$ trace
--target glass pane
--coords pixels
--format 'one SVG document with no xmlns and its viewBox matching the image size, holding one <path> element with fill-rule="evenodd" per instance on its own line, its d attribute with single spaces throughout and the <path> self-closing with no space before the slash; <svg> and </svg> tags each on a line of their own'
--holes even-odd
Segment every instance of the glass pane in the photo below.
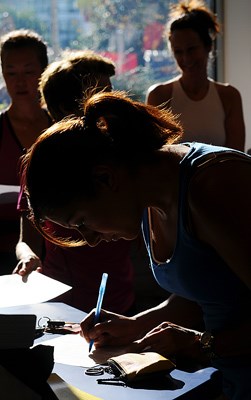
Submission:
<svg viewBox="0 0 251 400">
<path fill-rule="evenodd" d="M 1 0 L 0 7 L 0 35 L 13 29 L 28 28 L 35 30 L 43 36 L 50 48 L 50 62 L 60 55 L 61 50 L 69 49 L 84 49 L 89 48 L 111 58 L 116 64 L 116 75 L 113 79 L 114 88 L 128 91 L 132 97 L 144 101 L 147 88 L 154 83 L 163 80 L 167 80 L 177 74 L 176 65 L 168 48 L 166 40 L 163 35 L 168 14 L 169 7 L 171 0 L 80 0 L 76 1 L 72 0 Z M 1 93 L 4 91 L 3 87 L 0 91 L 0 103 L 3 102 Z M 215 74 L 212 67 L 210 74 Z"/>
</svg>

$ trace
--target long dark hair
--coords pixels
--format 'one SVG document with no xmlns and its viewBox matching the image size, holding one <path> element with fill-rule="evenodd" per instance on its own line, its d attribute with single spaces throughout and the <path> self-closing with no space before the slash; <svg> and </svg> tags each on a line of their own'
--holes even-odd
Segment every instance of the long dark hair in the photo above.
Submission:
<svg viewBox="0 0 251 400">
<path fill-rule="evenodd" d="M 116 166 L 123 165 L 132 173 L 136 171 L 138 166 L 144 163 L 150 163 L 155 161 L 156 151 L 167 143 L 171 144 L 179 141 L 183 132 L 182 128 L 170 111 L 164 110 L 132 100 L 123 92 L 104 92 L 95 94 L 85 102 L 84 111 L 85 117 L 66 118 L 47 129 L 36 141 L 23 158 L 21 162 L 22 183 L 29 201 L 30 217 L 37 228 L 48 239 L 58 243 L 55 238 L 49 237 L 43 226 L 43 219 L 52 211 L 70 204 L 77 200 L 95 198 L 95 188 L 93 180 L 93 168 L 98 165 L 105 164 Z"/>
</svg>

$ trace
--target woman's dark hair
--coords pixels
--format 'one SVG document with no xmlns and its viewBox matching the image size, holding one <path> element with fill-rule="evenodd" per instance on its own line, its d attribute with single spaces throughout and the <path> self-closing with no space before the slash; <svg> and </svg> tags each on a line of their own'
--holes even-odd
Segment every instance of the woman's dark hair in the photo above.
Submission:
<svg viewBox="0 0 251 400">
<path fill-rule="evenodd" d="M 169 39 L 173 32 L 177 30 L 187 29 L 191 29 L 197 33 L 206 47 L 212 49 L 213 42 L 217 35 L 220 31 L 220 26 L 217 20 L 216 16 L 213 12 L 209 10 L 204 1 L 198 0 L 192 0 L 188 1 L 180 1 L 179 3 L 171 5 L 169 17 L 170 17 L 165 30 L 166 35 Z"/>
<path fill-rule="evenodd" d="M 170 111 L 164 110 L 132 100 L 121 92 L 102 92 L 94 95 L 86 101 L 84 108 L 85 117 L 66 118 L 47 129 L 36 141 L 23 158 L 21 164 L 22 184 L 26 191 L 30 204 L 31 218 L 38 229 L 44 235 L 42 220 L 54 210 L 70 204 L 74 201 L 82 199 L 90 199 L 95 196 L 95 188 L 93 176 L 93 170 L 95 166 L 104 164 L 116 166 L 123 165 L 132 173 L 136 171 L 138 166 L 144 163 L 154 162 L 156 150 L 160 149 L 166 143 L 171 144 L 179 140 L 183 132 L 180 125 Z"/>
</svg>

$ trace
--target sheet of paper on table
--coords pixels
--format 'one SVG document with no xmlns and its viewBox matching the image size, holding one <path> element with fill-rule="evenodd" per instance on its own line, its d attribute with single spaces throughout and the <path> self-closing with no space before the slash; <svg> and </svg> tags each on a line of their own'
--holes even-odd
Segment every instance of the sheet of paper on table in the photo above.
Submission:
<svg viewBox="0 0 251 400">
<path fill-rule="evenodd" d="M 89 357 L 89 345 L 83 337 L 78 334 L 67 334 L 56 338 L 48 340 L 42 342 L 43 345 L 49 345 L 54 346 L 54 361 L 58 363 L 66 364 L 70 365 L 86 367 L 90 367 L 96 364 L 96 363 L 93 359 Z"/>
<path fill-rule="evenodd" d="M 49 345 L 54 346 L 54 361 L 58 363 L 76 366 L 87 367 L 91 367 L 99 363 L 105 363 L 107 359 L 113 356 L 125 353 L 124 349 L 118 349 L 114 347 L 105 348 L 97 350 L 93 349 L 92 353 L 89 353 L 89 345 L 83 337 L 79 334 L 66 334 L 66 335 L 42 342 L 43 345 Z"/>
<path fill-rule="evenodd" d="M 67 285 L 55 280 L 35 271 L 25 277 L 23 277 L 17 274 L 13 274 L 0 276 L 0 307 L 8 307 L 13 306 L 33 304 L 40 303 L 50 300 L 62 294 L 71 289 L 71 286 Z"/>
</svg>

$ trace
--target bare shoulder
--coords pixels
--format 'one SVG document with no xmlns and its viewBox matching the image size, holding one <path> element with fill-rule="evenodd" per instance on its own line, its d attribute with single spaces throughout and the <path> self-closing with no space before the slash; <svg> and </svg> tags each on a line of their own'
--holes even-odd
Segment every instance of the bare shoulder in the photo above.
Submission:
<svg viewBox="0 0 251 400">
<path fill-rule="evenodd" d="M 173 83 L 176 78 L 174 79 L 163 82 L 154 84 L 149 87 L 147 91 L 146 98 L 146 103 L 152 105 L 157 106 L 165 104 L 166 107 L 169 107 L 168 102 L 169 104 L 172 94 L 172 89 Z"/>
<path fill-rule="evenodd" d="M 216 88 L 220 97 L 221 100 L 226 114 L 232 110 L 232 109 L 237 107 L 241 107 L 242 102 L 241 95 L 238 89 L 231 85 L 227 83 L 225 83 L 215 82 Z"/>
<path fill-rule="evenodd" d="M 249 287 L 251 287 L 250 270 L 250 253 L 251 219 L 250 207 L 251 201 L 251 185 L 249 184 L 251 175 L 251 158 L 245 155 L 226 159 L 222 163 L 222 159 L 207 167 L 201 167 L 192 179 L 188 194 L 190 226 L 195 236 L 203 242 L 212 247 L 240 279 Z"/>
<path fill-rule="evenodd" d="M 228 83 L 216 82 L 215 81 L 215 85 L 218 92 L 221 98 L 226 100 L 230 98 L 232 99 L 235 98 L 240 98 L 240 93 L 238 89 Z"/>
<path fill-rule="evenodd" d="M 189 202 L 192 213 L 199 218 L 201 217 L 205 219 L 210 223 L 215 216 L 215 212 L 220 213 L 222 217 L 224 213 L 230 216 L 232 211 L 238 208 L 243 213 L 249 213 L 251 198 L 251 185 L 246 183 L 250 181 L 251 173 L 251 157 L 244 156 L 236 158 L 238 157 L 229 158 L 224 161 L 220 160 L 210 165 L 203 167 L 197 171 L 191 181 L 189 188 Z M 242 204 L 241 208 L 236 205 Z"/>
</svg>

